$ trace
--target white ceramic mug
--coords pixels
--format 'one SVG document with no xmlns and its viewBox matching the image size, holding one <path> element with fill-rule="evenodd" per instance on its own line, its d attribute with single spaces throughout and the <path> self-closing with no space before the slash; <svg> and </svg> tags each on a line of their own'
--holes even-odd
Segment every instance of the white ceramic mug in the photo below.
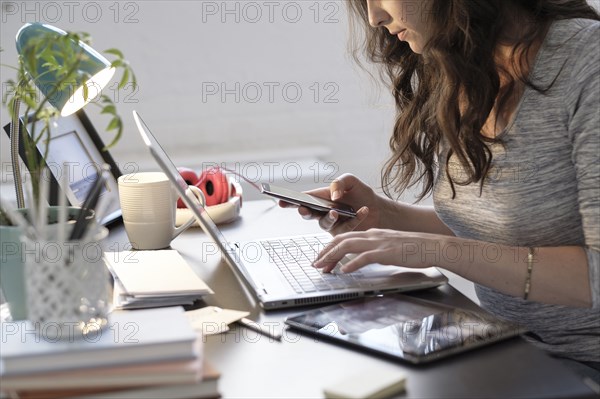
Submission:
<svg viewBox="0 0 600 399">
<path fill-rule="evenodd" d="M 193 218 L 178 228 L 175 227 L 176 217 L 176 202 L 178 197 L 166 175 L 161 172 L 140 172 L 121 176 L 118 180 L 119 195 L 125 229 L 133 249 L 144 250 L 160 249 L 169 247 L 172 240 L 192 225 L 195 219 Z"/>
</svg>

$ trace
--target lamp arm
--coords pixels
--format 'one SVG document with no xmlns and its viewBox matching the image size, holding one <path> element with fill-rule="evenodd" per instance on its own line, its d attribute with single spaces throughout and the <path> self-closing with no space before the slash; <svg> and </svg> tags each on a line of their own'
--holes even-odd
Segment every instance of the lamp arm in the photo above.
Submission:
<svg viewBox="0 0 600 399">
<path fill-rule="evenodd" d="M 19 159 L 19 151 L 20 125 L 19 121 L 20 99 L 16 97 L 13 103 L 11 130 L 10 138 L 11 140 L 11 160 L 13 171 L 13 177 L 15 188 L 17 203 L 17 208 L 24 208 L 25 205 L 21 173 Z"/>
<path fill-rule="evenodd" d="M 13 170 L 13 177 L 18 208 L 24 208 L 25 204 L 22 175 L 19 160 L 20 122 L 19 124 L 20 107 L 21 99 L 17 96 L 16 96 L 13 103 L 11 127 L 11 162 Z M 76 70 L 79 65 L 79 61 L 69 69 L 67 74 L 49 94 L 52 95 L 57 92 L 58 87 L 68 79 Z M 39 113 L 47 101 L 47 97 L 42 100 L 34 114 L 34 132 L 35 130 L 35 126 Z M 18 86 L 24 86 L 25 82 L 22 79 Z"/>
</svg>

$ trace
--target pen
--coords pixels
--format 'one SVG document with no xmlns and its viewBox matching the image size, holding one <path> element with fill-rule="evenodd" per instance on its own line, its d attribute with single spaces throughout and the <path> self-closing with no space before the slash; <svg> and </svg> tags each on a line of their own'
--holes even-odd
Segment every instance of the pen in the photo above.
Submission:
<svg viewBox="0 0 600 399">
<path fill-rule="evenodd" d="M 273 339 L 277 341 L 281 341 L 282 335 L 273 331 L 268 328 L 261 325 L 256 322 L 251 320 L 247 318 L 241 318 L 236 322 L 247 328 L 254 331 Z"/>
<path fill-rule="evenodd" d="M 109 166 L 105 164 L 101 167 L 103 169 L 88 194 L 78 214 L 78 216 L 69 239 L 71 241 L 81 239 L 89 226 L 90 220 L 86 218 L 87 211 L 95 208 L 107 178 Z"/>
<path fill-rule="evenodd" d="M 67 214 L 67 199 L 66 194 L 70 179 L 68 166 L 65 161 L 62 170 L 62 190 L 59 190 L 59 201 L 58 218 L 57 235 L 59 244 L 64 245 L 66 236 Z"/>
<path fill-rule="evenodd" d="M 37 214 L 38 218 L 38 234 L 42 239 L 46 239 L 46 233 L 48 222 L 48 208 L 46 202 L 49 192 L 49 179 L 43 173 L 39 176 L 41 181 L 39 190 L 41 195 L 39 196 L 37 206 L 38 206 L 38 210 Z"/>
</svg>

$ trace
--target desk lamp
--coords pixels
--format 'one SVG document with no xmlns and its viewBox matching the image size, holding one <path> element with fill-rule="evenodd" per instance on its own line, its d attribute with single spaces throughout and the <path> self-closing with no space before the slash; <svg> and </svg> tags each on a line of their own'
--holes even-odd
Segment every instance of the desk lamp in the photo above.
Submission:
<svg viewBox="0 0 600 399">
<path fill-rule="evenodd" d="M 42 39 L 57 43 L 61 37 L 67 36 L 66 32 L 50 25 L 39 23 L 27 23 L 18 32 L 16 38 L 16 46 L 19 57 L 25 57 L 30 62 L 23 62 L 27 76 L 20 79 L 19 85 L 23 85 L 23 79 L 32 80 L 50 104 L 60 111 L 61 116 L 67 116 L 73 114 L 94 99 L 88 95 L 92 89 L 96 90 L 97 95 L 111 79 L 116 71 L 109 61 L 89 46 L 81 41 L 70 40 L 67 54 L 79 61 L 74 64 L 73 77 L 59 87 L 58 83 L 63 80 L 64 71 L 58 71 L 49 64 L 44 56 L 52 56 L 59 64 L 64 65 L 66 60 L 57 52 L 52 53 L 52 48 L 43 48 L 39 45 Z M 20 99 L 16 98 L 13 106 L 11 124 L 11 158 L 18 208 L 25 207 L 19 160 L 19 119 Z"/>
</svg>

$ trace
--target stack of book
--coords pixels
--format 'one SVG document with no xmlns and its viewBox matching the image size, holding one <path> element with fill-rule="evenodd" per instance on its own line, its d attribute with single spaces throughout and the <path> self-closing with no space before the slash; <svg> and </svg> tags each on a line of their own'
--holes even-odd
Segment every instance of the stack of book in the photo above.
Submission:
<svg viewBox="0 0 600 399">
<path fill-rule="evenodd" d="M 105 329 L 76 340 L 63 340 L 59 337 L 43 338 L 36 334 L 30 322 L 4 322 L 1 327 L 2 350 L 0 354 L 0 390 L 9 397 L 28 398 L 173 398 L 205 398 L 218 397 L 218 374 L 203 360 L 201 339 L 191 327 L 181 307 L 113 312 Z"/>
<path fill-rule="evenodd" d="M 131 309 L 152 308 L 164 306 L 189 305 L 200 298 L 213 292 L 197 275 L 178 252 L 174 250 L 161 250 L 157 251 L 137 251 L 105 252 L 106 263 L 114 278 L 114 291 L 113 303 L 116 309 Z"/>
</svg>

